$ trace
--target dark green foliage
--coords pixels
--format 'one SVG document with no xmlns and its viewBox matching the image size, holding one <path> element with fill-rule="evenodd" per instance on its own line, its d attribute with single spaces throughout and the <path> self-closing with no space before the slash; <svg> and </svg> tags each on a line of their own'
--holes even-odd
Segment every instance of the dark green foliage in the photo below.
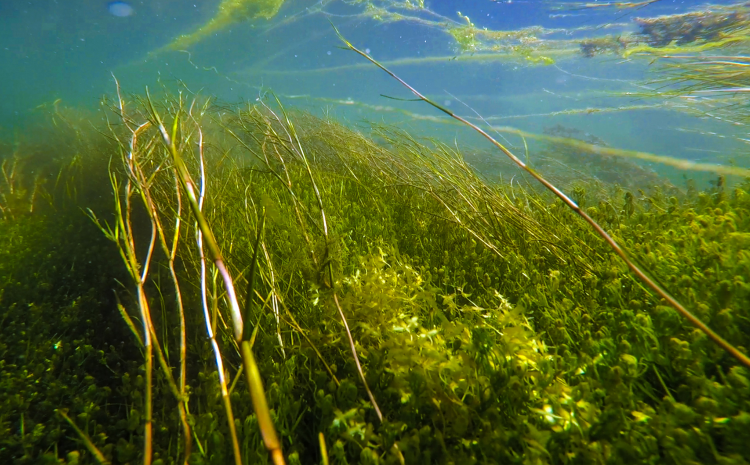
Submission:
<svg viewBox="0 0 750 465">
<path fill-rule="evenodd" d="M 123 279 L 120 269 L 110 269 L 111 260 L 117 257 L 81 212 L 67 211 L 61 218 L 28 216 L 11 222 L 0 222 L 0 268 L 3 281 L 0 292 L 0 319 L 2 326 L 0 343 L 0 462 L 40 464 L 44 453 L 52 453 L 56 444 L 66 452 L 77 447 L 75 438 L 70 436 L 63 421 L 54 414 L 56 409 L 65 408 L 101 447 L 124 432 L 110 421 L 122 408 L 123 398 L 120 394 L 118 372 L 136 368 L 128 360 L 137 356 L 114 305 L 115 278 Z"/>
</svg>

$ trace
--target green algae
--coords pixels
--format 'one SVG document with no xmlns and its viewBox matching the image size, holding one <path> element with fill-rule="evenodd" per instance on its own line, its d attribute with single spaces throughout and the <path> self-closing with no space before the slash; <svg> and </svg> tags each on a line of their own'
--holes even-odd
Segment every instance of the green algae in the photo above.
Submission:
<svg viewBox="0 0 750 465">
<path fill-rule="evenodd" d="M 170 50 L 181 50 L 189 48 L 211 36 L 224 30 L 235 24 L 260 19 L 269 20 L 275 16 L 283 5 L 286 0 L 222 0 L 218 7 L 216 15 L 203 25 L 193 32 L 179 36 L 167 45 L 154 53 Z"/>
</svg>

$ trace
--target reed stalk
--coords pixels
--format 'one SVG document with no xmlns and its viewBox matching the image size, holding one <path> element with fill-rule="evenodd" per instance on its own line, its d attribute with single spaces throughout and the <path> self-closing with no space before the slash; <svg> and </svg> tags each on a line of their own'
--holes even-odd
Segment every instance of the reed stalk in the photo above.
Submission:
<svg viewBox="0 0 750 465">
<path fill-rule="evenodd" d="M 131 218 L 132 205 L 131 201 L 134 194 L 133 180 L 138 180 L 140 171 L 137 167 L 137 158 L 138 136 L 146 130 L 150 123 L 146 122 L 135 128 L 128 127 L 131 131 L 128 152 L 123 153 L 123 161 L 129 172 L 128 178 L 121 190 L 120 182 L 114 172 L 109 173 L 115 201 L 115 224 L 114 228 L 99 221 L 93 212 L 89 210 L 89 216 L 106 237 L 115 242 L 125 265 L 136 287 L 137 302 L 143 327 L 143 345 L 145 353 L 144 414 L 144 432 L 143 461 L 144 465 L 150 465 L 152 459 L 153 399 L 153 355 L 154 347 L 151 313 L 144 287 L 148 275 L 156 241 L 156 227 L 153 217 L 150 217 L 150 236 L 146 256 L 142 263 L 138 260 Z"/>
<path fill-rule="evenodd" d="M 200 230 L 201 257 L 203 261 L 203 247 L 207 248 L 209 258 L 214 264 L 222 278 L 229 305 L 235 340 L 242 345 L 243 361 L 253 404 L 261 429 L 266 447 L 276 465 L 283 465 L 284 461 L 280 441 L 278 441 L 268 408 L 258 370 L 253 368 L 256 364 L 252 351 L 243 337 L 244 328 L 242 314 L 237 299 L 232 277 L 225 264 L 220 248 L 210 227 L 202 212 L 201 204 L 202 194 L 200 198 L 177 144 L 177 137 L 180 126 L 180 120 L 182 109 L 182 101 L 174 116 L 171 135 L 167 130 L 147 90 L 147 102 L 151 116 L 162 137 L 162 141 L 170 156 L 173 166 Z M 241 459 L 232 411 L 218 345 L 215 340 L 214 333 L 209 324 L 209 318 L 204 299 L 204 308 L 207 326 L 215 350 L 225 408 L 232 437 L 235 462 L 240 465 Z M 202 155 L 202 132 L 199 127 L 201 152 Z"/>
</svg>

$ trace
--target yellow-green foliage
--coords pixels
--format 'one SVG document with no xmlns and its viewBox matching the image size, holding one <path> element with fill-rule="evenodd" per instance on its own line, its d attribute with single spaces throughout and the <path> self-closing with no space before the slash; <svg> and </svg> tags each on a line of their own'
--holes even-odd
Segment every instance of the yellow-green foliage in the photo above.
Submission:
<svg viewBox="0 0 750 465">
<path fill-rule="evenodd" d="M 264 19 L 268 20 L 274 17 L 286 0 L 222 0 L 214 17 L 194 32 L 179 36 L 164 48 L 171 50 L 180 50 L 190 47 L 212 35 L 225 29 L 237 23 L 259 19 Z"/>
<path fill-rule="evenodd" d="M 585 402 L 574 402 L 572 391 L 554 370 L 557 358 L 550 354 L 523 314 L 492 289 L 486 307 L 457 303 L 457 299 L 470 302 L 470 295 L 444 295 L 423 278 L 413 266 L 377 247 L 376 252 L 360 258 L 357 270 L 343 279 L 341 305 L 351 322 L 357 322 L 353 334 L 362 348 L 361 356 L 370 363 L 369 378 L 381 389 L 380 402 L 389 410 L 387 435 L 368 434 L 365 420 L 356 405 L 346 412 L 334 409 L 330 431 L 335 436 L 341 435 L 371 449 L 379 456 L 389 453 L 395 440 L 407 461 L 445 460 L 448 456 L 463 463 L 496 453 L 498 458 L 508 454 L 504 428 L 516 429 L 527 415 L 531 417 L 528 431 L 521 434 L 529 464 L 544 457 L 544 431 L 565 431 L 588 426 L 591 407 Z M 424 424 L 417 435 L 409 431 L 415 424 Z"/>
<path fill-rule="evenodd" d="M 514 31 L 499 31 L 477 28 L 470 20 L 468 16 L 462 15 L 459 11 L 458 16 L 465 21 L 465 25 L 452 26 L 445 28 L 446 32 L 452 36 L 456 43 L 460 52 L 474 53 L 479 52 L 491 53 L 506 52 L 513 56 L 520 56 L 533 63 L 549 65 L 554 63 L 554 59 L 539 53 L 549 49 L 545 41 L 538 39 L 537 35 L 550 33 L 539 27 L 532 27 Z"/>
</svg>

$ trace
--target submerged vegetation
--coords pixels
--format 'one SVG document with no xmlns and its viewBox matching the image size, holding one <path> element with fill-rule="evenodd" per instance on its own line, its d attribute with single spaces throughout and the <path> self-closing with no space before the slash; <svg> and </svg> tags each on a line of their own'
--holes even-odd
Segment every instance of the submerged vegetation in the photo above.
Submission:
<svg viewBox="0 0 750 465">
<path fill-rule="evenodd" d="M 702 56 L 685 55 L 681 56 L 666 56 L 659 62 L 654 83 L 662 87 L 661 95 L 672 97 L 680 97 L 689 103 L 688 110 L 697 115 L 726 121 L 739 126 L 747 124 L 750 119 L 750 110 L 745 97 L 750 90 L 750 57 L 742 55 L 706 55 Z"/>
<path fill-rule="evenodd" d="M 21 205 L 2 220 L 3 312 L 0 457 L 14 463 L 143 463 L 179 463 L 252 463 L 269 460 L 243 364 L 246 343 L 254 353 L 271 417 L 289 463 L 746 463 L 750 373 L 631 276 L 607 246 L 560 201 L 521 185 L 491 182 L 479 175 L 455 149 L 385 126 L 373 126 L 370 136 L 269 102 L 234 108 L 168 94 L 155 101 L 129 96 L 112 102 L 108 138 L 79 127 L 67 156 L 86 146 L 88 157 L 78 172 L 61 163 L 60 182 L 93 190 L 104 198 L 70 199 L 68 191 L 47 189 L 49 216 Z M 653 277 L 736 347 L 748 347 L 749 241 L 750 184 L 728 189 L 722 177 L 709 191 L 666 189 L 647 177 L 640 187 L 582 180 L 572 192 L 580 206 L 611 233 Z M 158 120 L 179 151 L 234 284 L 247 329 L 238 336 L 219 268 L 204 260 L 197 229 Z M 119 246 L 133 277 L 127 278 L 115 248 L 75 206 L 86 207 Z M 150 337 L 153 363 L 146 361 Z M 150 437 L 143 427 L 152 419 Z"/>
<path fill-rule="evenodd" d="M 499 156 L 417 137 L 399 127 L 374 123 L 359 132 L 336 121 L 285 108 L 278 99 L 262 96 L 253 104 L 227 105 L 187 91 L 126 96 L 118 86 L 116 96 L 103 100 L 104 119 L 51 105 L 48 124 L 0 149 L 0 463 L 295 464 L 515 463 L 520 464 L 750 464 L 750 369 L 746 366 L 750 335 L 750 180 L 743 166 L 714 166 L 616 149 L 594 134 L 556 124 L 538 135 L 496 127 L 521 138 L 525 150 L 515 155 L 493 140 L 523 171 Z M 442 22 L 463 52 L 513 53 L 530 62 L 551 63 L 559 51 L 584 55 L 650 53 L 656 49 L 730 47 L 746 34 L 747 12 L 713 12 L 641 21 L 642 30 L 628 37 L 575 39 L 547 46 L 541 29 L 506 32 L 480 30 L 464 15 L 461 24 Z M 671 97 L 712 91 L 738 100 L 712 99 L 712 115 L 745 121 L 746 56 L 671 57 L 659 95 Z M 274 17 L 284 1 L 223 1 L 214 20 L 168 47 L 184 48 L 240 20 Z M 710 187 L 701 189 L 689 178 L 679 187 L 638 164 L 637 158 L 718 173 Z M 422 2 L 359 2 L 375 21 L 400 21 L 412 14 L 428 14 Z M 471 123 L 410 88 L 418 97 L 464 124 Z M 625 10 L 651 4 L 614 2 L 605 6 Z M 683 316 L 688 315 L 711 328 L 720 338 Z"/>
<path fill-rule="evenodd" d="M 602 25 L 586 25 L 571 29 L 534 26 L 511 30 L 496 30 L 476 25 L 470 17 L 458 11 L 455 18 L 441 15 L 432 10 L 421 0 L 344 0 L 337 2 L 324 0 L 306 8 L 303 13 L 292 14 L 272 25 L 288 24 L 311 15 L 374 21 L 382 24 L 405 23 L 443 32 L 451 41 L 456 53 L 463 55 L 479 54 L 492 61 L 523 61 L 534 64 L 549 65 L 561 59 L 579 56 L 590 58 L 600 55 L 613 55 L 627 57 L 642 55 L 650 58 L 664 53 L 699 52 L 721 48 L 746 46 L 750 38 L 750 8 L 745 2 L 726 5 L 709 5 L 688 13 L 649 17 L 634 16 L 656 1 L 634 3 L 620 2 L 608 2 L 579 4 L 567 2 L 558 4 L 551 2 L 546 8 L 551 11 L 596 9 L 625 12 L 616 21 Z M 223 0 L 219 5 L 215 16 L 195 31 L 180 36 L 155 52 L 187 49 L 239 23 L 274 19 L 284 4 L 285 0 Z M 348 14 L 342 15 L 339 10 L 340 3 L 347 7 Z M 417 62 L 431 58 L 413 56 Z"/>
<path fill-rule="evenodd" d="M 222 0 L 218 6 L 218 10 L 213 18 L 193 32 L 179 36 L 158 52 L 184 49 L 194 45 L 231 26 L 238 23 L 260 19 L 268 20 L 274 17 L 286 0 Z"/>
</svg>

